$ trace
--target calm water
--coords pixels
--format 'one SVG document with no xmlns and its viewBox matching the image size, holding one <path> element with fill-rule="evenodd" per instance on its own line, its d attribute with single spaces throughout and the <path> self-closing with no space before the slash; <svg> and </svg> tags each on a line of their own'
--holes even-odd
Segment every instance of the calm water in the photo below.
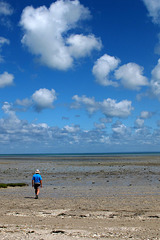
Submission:
<svg viewBox="0 0 160 240">
<path fill-rule="evenodd" d="M 7 157 L 11 157 L 16 158 L 14 157 L 20 158 L 27 157 L 31 158 L 38 157 L 76 157 L 78 156 L 85 157 L 83 156 L 88 157 L 96 156 L 98 157 L 107 156 L 105 157 L 113 156 L 117 157 L 118 156 L 160 156 L 160 152 L 120 152 L 118 153 L 60 153 L 62 154 L 54 153 L 32 154 L 0 154 L 0 158 Z"/>
</svg>

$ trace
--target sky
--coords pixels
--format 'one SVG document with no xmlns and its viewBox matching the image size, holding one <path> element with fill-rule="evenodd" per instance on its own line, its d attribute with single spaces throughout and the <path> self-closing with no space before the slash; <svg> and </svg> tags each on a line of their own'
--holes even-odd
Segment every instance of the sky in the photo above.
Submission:
<svg viewBox="0 0 160 240">
<path fill-rule="evenodd" d="M 37 153 L 95 153 L 160 151 L 160 0 L 154 0 L 51 0 L 6 0 L 0 0 L 0 138 L 0 154 Z"/>
</svg>

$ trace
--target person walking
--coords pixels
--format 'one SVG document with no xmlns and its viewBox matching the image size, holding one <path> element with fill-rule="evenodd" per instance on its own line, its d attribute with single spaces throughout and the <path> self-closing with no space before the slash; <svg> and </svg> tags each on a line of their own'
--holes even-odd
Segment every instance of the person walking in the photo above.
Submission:
<svg viewBox="0 0 160 240">
<path fill-rule="evenodd" d="M 35 191 L 35 199 L 38 199 L 38 197 L 40 190 L 39 188 L 41 187 L 42 189 L 42 178 L 40 174 L 40 171 L 37 169 L 35 172 L 35 173 L 32 178 L 32 187 L 34 187 Z"/>
</svg>

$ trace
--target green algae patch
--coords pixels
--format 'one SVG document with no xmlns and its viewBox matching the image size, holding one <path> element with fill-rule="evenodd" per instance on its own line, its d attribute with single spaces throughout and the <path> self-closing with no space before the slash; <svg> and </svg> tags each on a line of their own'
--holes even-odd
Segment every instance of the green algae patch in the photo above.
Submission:
<svg viewBox="0 0 160 240">
<path fill-rule="evenodd" d="M 0 183 L 0 188 L 14 187 L 21 187 L 28 186 L 28 184 L 24 183 L 10 183 L 4 184 L 6 183 Z"/>
</svg>

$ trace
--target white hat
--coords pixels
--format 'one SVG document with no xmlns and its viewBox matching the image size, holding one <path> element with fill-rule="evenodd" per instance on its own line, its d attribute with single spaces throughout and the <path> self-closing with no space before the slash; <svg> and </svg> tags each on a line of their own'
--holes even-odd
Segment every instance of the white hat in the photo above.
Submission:
<svg viewBox="0 0 160 240">
<path fill-rule="evenodd" d="M 40 171 L 38 169 L 34 172 L 36 173 L 40 173 Z"/>
</svg>

